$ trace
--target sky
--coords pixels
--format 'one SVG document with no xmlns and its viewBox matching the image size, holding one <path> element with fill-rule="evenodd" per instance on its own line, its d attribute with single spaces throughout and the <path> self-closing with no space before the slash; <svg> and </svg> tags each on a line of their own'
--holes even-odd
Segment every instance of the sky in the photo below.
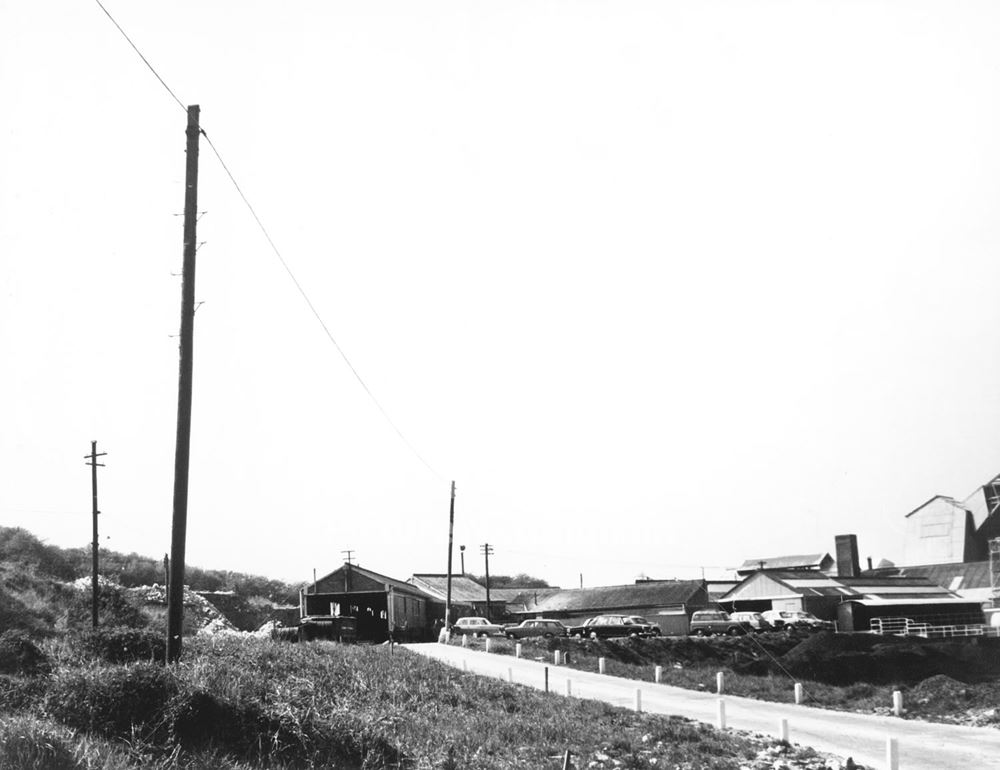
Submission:
<svg viewBox="0 0 1000 770">
<path fill-rule="evenodd" d="M 87 547 L 91 538 L 90 441 L 98 441 L 101 547 L 160 558 L 169 551 L 176 428 L 186 104 L 202 108 L 200 170 L 192 433 L 187 564 L 304 582 L 339 567 L 348 549 L 354 562 L 397 578 L 446 570 L 450 484 L 456 481 L 454 564 L 482 574 L 481 545 L 492 545 L 491 574 L 529 573 L 566 587 L 629 583 L 638 577 L 722 577 L 746 559 L 832 551 L 836 534 L 857 534 L 862 558 L 900 560 L 904 515 L 937 493 L 963 498 L 1000 471 L 1000 319 L 994 296 L 1000 277 L 1000 6 L 993 2 L 695 1 L 215 2 L 106 0 L 104 5 L 166 85 L 161 83 L 95 1 L 0 2 L 0 372 L 0 525 L 25 527 L 54 545 Z M 273 247 L 225 171 L 220 156 L 264 226 Z"/>
</svg>

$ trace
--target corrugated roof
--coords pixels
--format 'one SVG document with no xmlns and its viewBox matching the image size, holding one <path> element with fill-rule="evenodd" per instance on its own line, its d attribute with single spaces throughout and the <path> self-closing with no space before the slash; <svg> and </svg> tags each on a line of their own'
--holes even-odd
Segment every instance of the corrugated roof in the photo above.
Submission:
<svg viewBox="0 0 1000 770">
<path fill-rule="evenodd" d="M 322 582 L 344 571 L 349 565 L 352 572 L 363 575 L 376 582 L 382 583 L 395 589 L 415 594 L 419 596 L 428 596 L 427 592 L 409 583 L 392 578 L 362 567 L 357 564 L 349 564 L 346 563 L 339 568 L 318 579 L 318 582 Z"/>
<path fill-rule="evenodd" d="M 939 584 L 929 580 L 923 575 L 893 575 L 889 576 L 879 575 L 836 578 L 838 581 L 848 586 L 859 588 L 864 587 L 888 587 L 911 586 L 919 587 L 928 586 L 939 586 Z"/>
<path fill-rule="evenodd" d="M 825 584 L 835 578 L 818 571 L 769 569 L 762 572 L 766 576 L 783 582 L 792 581 L 804 581 L 815 582 Z M 754 577 L 753 573 L 744 578 L 744 582 L 748 579 Z"/>
<path fill-rule="evenodd" d="M 469 603 L 486 601 L 486 588 L 465 575 L 453 575 L 451 579 L 451 601 Z M 410 578 L 409 582 L 443 601 L 447 599 L 447 588 L 448 578 L 447 574 L 415 574 Z"/>
<path fill-rule="evenodd" d="M 740 598 L 741 589 L 757 580 L 771 580 L 788 589 L 793 596 L 835 596 L 845 600 L 898 592 L 908 597 L 940 598 L 948 593 L 940 585 L 921 576 L 900 577 L 880 575 L 834 578 L 818 572 L 813 573 L 791 570 L 782 571 L 769 570 L 752 573 L 737 587 L 723 597 L 726 601 Z M 780 598 L 773 596 L 752 596 L 758 600 Z"/>
<path fill-rule="evenodd" d="M 832 558 L 829 553 L 813 553 L 815 554 L 791 555 L 746 560 L 737 570 L 738 573 L 761 570 L 763 563 L 763 569 L 768 570 L 803 569 L 818 569 L 824 561 L 832 562 Z"/>
<path fill-rule="evenodd" d="M 946 588 L 950 587 L 956 577 L 962 577 L 961 589 L 990 588 L 989 561 L 978 562 L 950 563 L 889 568 L 880 568 L 864 575 L 871 574 L 878 577 L 891 576 L 897 579 L 906 578 L 923 579 L 935 584 Z M 864 577 L 860 579 L 870 579 Z"/>
<path fill-rule="evenodd" d="M 934 605 L 975 605 L 979 603 L 958 597 L 943 597 L 941 598 L 904 598 L 882 599 L 850 599 L 849 601 L 865 606 L 893 606 L 898 605 L 911 606 Z"/>
<path fill-rule="evenodd" d="M 543 600 L 563 590 L 559 588 L 509 588 L 491 589 L 491 599 L 502 601 L 507 605 L 508 611 L 512 612 L 525 611 L 532 611 Z"/>
<path fill-rule="evenodd" d="M 599 611 L 616 608 L 637 608 L 683 604 L 692 600 L 704 588 L 703 581 L 660 581 L 616 586 L 561 590 L 539 602 L 532 610 L 540 612 L 575 611 Z"/>
</svg>

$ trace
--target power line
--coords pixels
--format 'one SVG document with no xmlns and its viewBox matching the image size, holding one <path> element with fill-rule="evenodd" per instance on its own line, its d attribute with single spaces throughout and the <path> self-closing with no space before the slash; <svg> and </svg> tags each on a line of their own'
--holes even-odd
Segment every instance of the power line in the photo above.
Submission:
<svg viewBox="0 0 1000 770">
<path fill-rule="evenodd" d="M 324 332 L 352 373 L 384 418 L 403 442 L 428 470 L 440 479 L 445 480 L 423 457 L 405 436 L 386 411 L 334 337 L 318 311 L 286 261 L 250 202 L 209 136 L 202 129 L 202 134 L 255 221 L 279 261 L 308 307 L 322 328 Z"/>
<path fill-rule="evenodd" d="M 99 0 L 94 0 L 107 16 L 161 84 L 186 114 L 187 109 L 183 102 L 181 101 L 157 72 L 135 44 L 106 8 Z"/>
<path fill-rule="evenodd" d="M 424 458 L 402 432 L 376 397 L 337 341 L 274 242 L 263 223 L 214 144 L 204 129 L 200 129 L 200 133 L 205 139 L 276 256 L 326 335 L 363 389 L 397 435 L 423 465 L 440 480 L 445 480 Z M 187 108 L 160 76 L 132 40 L 100 1 L 95 1 L 142 60 L 179 106 L 187 113 Z"/>
</svg>

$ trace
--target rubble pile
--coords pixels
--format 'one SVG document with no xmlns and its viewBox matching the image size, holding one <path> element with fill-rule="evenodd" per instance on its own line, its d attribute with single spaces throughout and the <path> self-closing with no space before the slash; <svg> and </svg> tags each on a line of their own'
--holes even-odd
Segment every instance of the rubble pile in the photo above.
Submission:
<svg viewBox="0 0 1000 770">
<path fill-rule="evenodd" d="M 822 754 L 810 748 L 793 745 L 752 733 L 737 731 L 741 737 L 755 744 L 757 748 L 754 758 L 743 760 L 738 766 L 740 770 L 867 770 L 864 766 L 855 763 L 851 758 L 843 759 Z M 621 749 L 609 744 L 589 756 L 573 756 L 571 766 L 580 770 L 615 770 L 619 768 L 635 767 L 637 759 L 644 763 L 637 766 L 656 768 L 661 767 L 665 770 L 698 770 L 703 765 L 677 764 L 663 758 L 668 747 L 662 741 L 654 741 L 650 734 L 642 737 L 644 747 L 636 752 Z"/>
</svg>

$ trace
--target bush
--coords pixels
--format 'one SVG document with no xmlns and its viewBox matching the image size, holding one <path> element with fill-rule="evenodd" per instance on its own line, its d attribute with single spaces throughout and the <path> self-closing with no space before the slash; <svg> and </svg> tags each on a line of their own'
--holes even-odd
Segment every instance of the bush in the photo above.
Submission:
<svg viewBox="0 0 1000 770">
<path fill-rule="evenodd" d="M 266 715 L 258 706 L 251 704 L 235 705 L 201 689 L 182 694 L 171 703 L 168 718 L 171 741 L 189 751 L 201 751 L 212 749 L 246 760 L 302 759 L 306 756 L 310 738 L 293 719 L 285 723 L 281 719 Z"/>
<path fill-rule="evenodd" d="M 111 663 L 125 663 L 145 661 L 160 662 L 165 661 L 166 645 L 164 636 L 151 630 L 126 627 L 102 628 L 79 634 L 75 638 L 81 650 L 92 656 Z"/>
<path fill-rule="evenodd" d="M 63 580 L 73 580 L 76 576 L 73 565 L 67 560 L 61 548 L 47 545 L 29 532 L 21 528 L 0 527 L 0 562 L 16 565 L 22 573 L 32 568 L 44 575 Z"/>
<path fill-rule="evenodd" d="M 99 623 L 106 627 L 128 626 L 134 628 L 141 628 L 147 626 L 147 620 L 138 607 L 130 601 L 120 585 L 103 582 L 99 588 L 98 603 Z M 83 628 L 90 627 L 92 623 L 92 595 L 89 587 L 85 590 L 76 590 L 69 603 L 67 623 L 70 628 Z"/>
<path fill-rule="evenodd" d="M 15 717 L 0 720 L 0 766 L 8 770 L 74 770 L 80 766 L 70 746 L 73 737 L 66 731 L 31 717 Z"/>
<path fill-rule="evenodd" d="M 0 634 L 0 673 L 31 676 L 42 673 L 46 673 L 50 668 L 48 659 L 34 643 L 27 633 L 18 629 L 10 629 Z"/>
<path fill-rule="evenodd" d="M 46 679 L 42 677 L 27 678 L 0 674 L 0 713 L 10 714 L 23 711 L 28 712 L 43 698 L 46 686 Z"/>
<path fill-rule="evenodd" d="M 159 664 L 139 663 L 127 666 L 94 665 L 90 667 L 57 671 L 52 677 L 44 704 L 46 712 L 61 723 L 74 728 L 114 736 L 129 736 L 135 728 L 142 734 L 150 734 L 162 725 L 168 702 L 177 692 L 178 688 L 172 673 Z"/>
<path fill-rule="evenodd" d="M 43 633 L 47 627 L 51 627 L 53 613 L 29 608 L 22 599 L 0 588 L 0 628 L 9 629 L 22 629 L 37 634 Z"/>
</svg>

